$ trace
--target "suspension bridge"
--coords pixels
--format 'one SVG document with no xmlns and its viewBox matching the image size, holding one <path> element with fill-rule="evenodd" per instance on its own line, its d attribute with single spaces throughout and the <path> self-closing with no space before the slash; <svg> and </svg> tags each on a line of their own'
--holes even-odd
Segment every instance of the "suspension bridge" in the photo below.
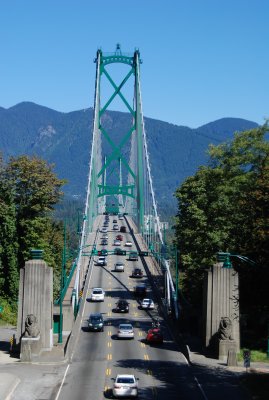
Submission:
<svg viewBox="0 0 269 400">
<path fill-rule="evenodd" d="M 93 125 L 86 198 L 78 256 L 73 265 L 69 279 L 65 280 L 60 301 L 64 303 L 64 298 L 69 303 L 71 277 L 73 278 L 72 293 L 72 300 L 73 310 L 77 309 L 85 283 L 85 274 L 88 261 L 87 257 L 98 255 L 102 249 L 98 248 L 97 233 L 100 229 L 101 217 L 106 214 L 123 215 L 132 233 L 136 232 L 136 238 L 143 251 L 137 252 L 145 258 L 145 254 L 158 264 L 164 288 L 163 302 L 167 312 L 173 312 L 177 319 L 179 313 L 178 309 L 177 294 L 166 257 L 166 247 L 159 217 L 153 184 L 142 103 L 140 68 L 142 62 L 139 50 L 135 50 L 133 54 L 126 54 L 121 51 L 120 45 L 117 45 L 115 53 L 104 53 L 98 49 L 95 61 L 96 65 L 96 70 Z M 106 128 L 103 122 L 108 107 L 112 106 L 117 97 L 124 105 L 129 117 L 129 124 L 125 132 L 121 132 L 116 143 L 112 133 Z M 125 65 L 124 73 L 120 83 L 116 83 L 114 78 L 109 69 L 112 65 L 116 66 Z M 111 91 L 109 97 L 104 100 L 101 95 L 104 81 L 110 85 Z M 128 86 L 133 89 L 128 91 L 124 88 Z M 104 141 L 107 150 L 104 155 Z M 114 252 L 109 250 L 108 255 Z"/>
</svg>

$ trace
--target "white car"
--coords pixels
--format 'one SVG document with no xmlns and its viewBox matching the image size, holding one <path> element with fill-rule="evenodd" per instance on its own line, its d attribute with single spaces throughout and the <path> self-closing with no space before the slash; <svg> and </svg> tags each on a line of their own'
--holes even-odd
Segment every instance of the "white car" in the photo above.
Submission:
<svg viewBox="0 0 269 400">
<path fill-rule="evenodd" d="M 116 262 L 114 266 L 114 271 L 117 272 L 124 272 L 124 263 L 120 262 Z"/>
<path fill-rule="evenodd" d="M 113 230 L 119 230 L 119 228 L 118 224 L 114 224 L 113 226 Z"/>
<path fill-rule="evenodd" d="M 114 246 L 121 246 L 121 241 L 119 240 L 114 240 Z"/>
<path fill-rule="evenodd" d="M 129 339 L 133 339 L 134 337 L 134 332 L 132 324 L 131 324 L 124 323 L 119 325 L 118 330 L 117 337 L 120 339 L 125 339 L 123 338 Z"/>
<path fill-rule="evenodd" d="M 107 265 L 107 261 L 105 256 L 100 256 L 99 258 L 98 256 L 97 265 L 100 266 L 105 266 Z"/>
<path fill-rule="evenodd" d="M 108 231 L 109 230 L 105 227 L 102 227 L 100 231 L 104 233 L 107 233 Z"/>
<path fill-rule="evenodd" d="M 102 239 L 108 239 L 108 235 L 107 234 L 103 234 L 101 238 Z"/>
<path fill-rule="evenodd" d="M 144 309 L 154 309 L 155 306 L 153 300 L 148 298 L 144 298 L 141 303 L 141 308 Z"/>
<path fill-rule="evenodd" d="M 127 397 L 125 396 L 132 397 L 137 397 L 138 395 L 138 381 L 137 383 L 138 378 L 137 377 L 136 379 L 134 375 L 120 374 L 116 376 L 113 387 L 112 391 L 114 397 Z"/>
<path fill-rule="evenodd" d="M 101 288 L 94 288 L 93 287 L 92 292 L 90 297 L 91 301 L 104 301 L 105 293 L 103 289 Z"/>
<path fill-rule="evenodd" d="M 125 246 L 128 247 L 132 247 L 132 242 L 130 241 L 126 241 Z"/>
</svg>

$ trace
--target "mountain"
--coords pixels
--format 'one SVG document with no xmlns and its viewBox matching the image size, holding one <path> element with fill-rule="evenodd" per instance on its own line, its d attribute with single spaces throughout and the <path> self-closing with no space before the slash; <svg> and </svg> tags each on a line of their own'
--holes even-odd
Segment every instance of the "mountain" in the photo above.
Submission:
<svg viewBox="0 0 269 400">
<path fill-rule="evenodd" d="M 0 107 L 0 148 L 5 159 L 23 154 L 36 155 L 45 159 L 50 163 L 55 164 L 55 171 L 59 177 L 68 179 L 68 183 L 64 189 L 66 194 L 71 196 L 78 195 L 83 197 L 86 191 L 93 119 L 93 108 L 66 113 L 59 112 L 30 102 L 24 102 L 7 109 Z M 240 131 L 254 128 L 258 126 L 255 122 L 234 118 L 224 118 L 194 129 L 182 126 L 178 126 L 154 119 L 145 118 L 145 125 L 153 179 L 156 195 L 160 209 L 170 209 L 173 214 L 177 208 L 173 194 L 175 190 L 185 178 L 195 173 L 199 166 L 207 163 L 206 151 L 210 143 L 215 145 L 225 140 L 231 139 L 235 131 Z M 104 115 L 102 122 L 106 130 L 110 132 L 115 143 L 119 143 L 121 138 L 121 132 L 126 133 L 131 125 L 130 114 L 108 110 Z M 108 142 L 104 140 L 102 153 L 107 155 L 111 148 Z M 127 157 L 128 148 L 123 149 Z"/>
</svg>

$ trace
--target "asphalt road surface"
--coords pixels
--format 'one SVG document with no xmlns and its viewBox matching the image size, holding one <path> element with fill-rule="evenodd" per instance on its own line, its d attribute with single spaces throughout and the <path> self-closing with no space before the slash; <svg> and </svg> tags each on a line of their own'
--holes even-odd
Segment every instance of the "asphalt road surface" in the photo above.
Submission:
<svg viewBox="0 0 269 400">
<path fill-rule="evenodd" d="M 134 295 L 134 286 L 139 282 L 148 283 L 141 261 L 129 261 L 127 256 L 109 255 L 107 259 L 108 263 L 105 267 L 94 265 L 91 274 L 87 295 L 88 300 L 85 304 L 82 326 L 72 359 L 71 364 L 67 366 L 65 377 L 59 390 L 57 400 L 81 399 L 96 400 L 107 398 L 111 398 L 111 389 L 113 385 L 113 378 L 119 373 L 134 374 L 139 380 L 139 399 L 176 399 L 183 396 L 184 399 L 203 399 L 202 395 L 190 371 L 185 358 L 178 350 L 163 320 L 161 324 L 165 339 L 163 346 L 151 346 L 145 343 L 146 332 L 151 328 L 152 319 L 158 317 L 158 306 L 155 302 L 155 309 L 150 311 L 140 310 L 139 301 Z M 104 332 L 89 332 L 87 328 L 87 319 L 91 312 L 101 312 L 105 321 Z M 135 336 L 133 340 L 118 340 L 116 334 L 118 325 L 122 322 L 130 322 L 134 325 Z M 106 291 L 105 302 L 90 302 L 89 297 L 93 287 L 101 287 Z M 114 312 L 115 304 L 119 298 L 125 298 L 129 303 L 130 310 L 128 314 L 121 314 Z M 110 217 L 109 235 L 107 250 L 114 249 L 113 243 L 118 232 L 112 232 L 112 217 Z M 144 276 L 138 279 L 129 277 L 134 266 L 139 266 L 144 272 Z M 125 248 L 124 244 L 126 240 L 132 241 L 132 236 L 128 233 L 122 233 L 123 239 L 121 247 L 127 250 L 135 250 L 134 243 L 132 248 Z M 122 261 L 126 264 L 124 272 L 114 272 L 114 264 L 118 261 Z M 150 287 L 147 297 L 155 299 Z M 99 238 L 103 235 L 99 233 Z"/>
</svg>

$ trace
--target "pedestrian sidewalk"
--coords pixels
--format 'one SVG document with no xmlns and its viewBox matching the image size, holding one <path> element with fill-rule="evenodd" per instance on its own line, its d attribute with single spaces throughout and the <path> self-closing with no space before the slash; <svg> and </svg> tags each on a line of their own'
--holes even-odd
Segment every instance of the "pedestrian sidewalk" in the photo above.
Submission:
<svg viewBox="0 0 269 400">
<path fill-rule="evenodd" d="M 241 373 L 245 372 L 262 373 L 269 373 L 269 358 L 267 362 L 250 362 L 250 368 L 246 369 L 243 361 L 238 361 L 237 366 L 227 366 L 227 362 L 215 358 L 211 358 L 203 354 L 199 341 L 197 338 L 190 336 L 184 337 L 184 341 L 188 350 L 189 360 L 191 364 L 210 366 L 215 367 L 228 369 L 226 370 Z"/>
<path fill-rule="evenodd" d="M 17 386 L 21 381 L 17 375 L 5 372 L 5 367 L 13 363 L 23 366 L 26 363 L 21 363 L 20 359 L 18 354 L 10 354 L 10 347 L 11 345 L 10 340 L 15 332 L 16 332 L 16 328 L 7 326 L 1 326 L 0 329 L 0 400 L 9 400 L 11 395 L 15 390 Z M 63 335 L 63 344 L 57 344 L 57 336 L 54 336 L 54 345 L 51 351 L 44 352 L 41 357 L 41 359 L 36 363 L 45 365 L 48 364 L 62 364 L 66 362 L 65 354 L 64 350 L 67 342 L 68 336 Z M 13 370 L 18 370 L 14 368 Z"/>
</svg>

